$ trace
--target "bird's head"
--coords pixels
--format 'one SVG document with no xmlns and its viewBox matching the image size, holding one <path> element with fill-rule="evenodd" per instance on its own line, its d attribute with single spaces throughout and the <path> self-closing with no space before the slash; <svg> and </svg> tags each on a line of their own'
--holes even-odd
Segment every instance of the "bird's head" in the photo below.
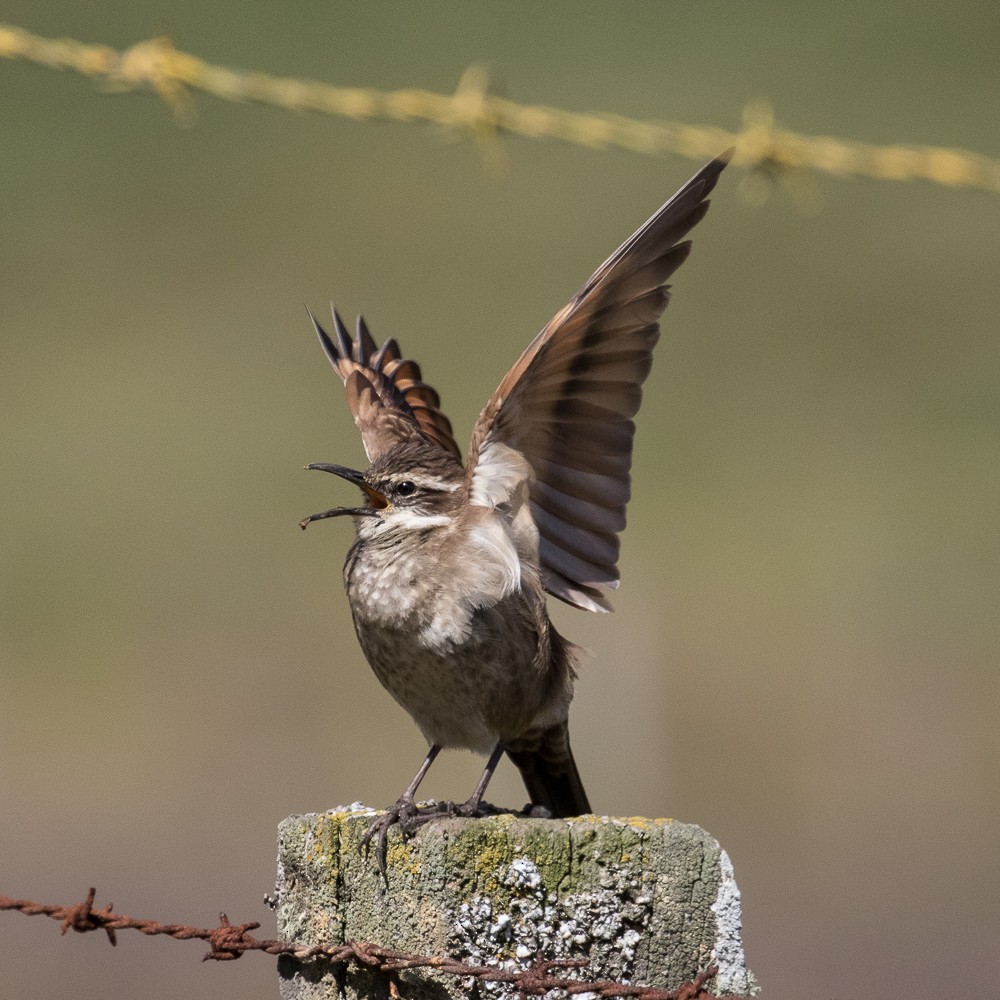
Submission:
<svg viewBox="0 0 1000 1000">
<path fill-rule="evenodd" d="M 465 472 L 460 462 L 437 446 L 420 439 L 398 444 L 379 457 L 363 472 L 338 465 L 318 463 L 305 467 L 332 473 L 358 486 L 364 494 L 364 505 L 356 507 L 338 507 L 304 518 L 299 525 L 304 529 L 313 521 L 344 515 L 354 516 L 359 535 L 366 536 L 401 531 L 418 531 L 448 525 L 461 507 L 465 491 Z"/>
</svg>

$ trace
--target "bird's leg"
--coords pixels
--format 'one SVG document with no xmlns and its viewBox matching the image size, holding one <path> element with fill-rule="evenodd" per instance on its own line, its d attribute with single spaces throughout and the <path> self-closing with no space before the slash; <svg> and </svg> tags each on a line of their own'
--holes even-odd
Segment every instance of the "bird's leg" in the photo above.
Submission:
<svg viewBox="0 0 1000 1000">
<path fill-rule="evenodd" d="M 502 743 L 498 743 L 494 749 L 487 763 L 483 773 L 471 797 L 463 804 L 456 806 L 454 810 L 455 815 L 466 817 L 474 817 L 479 814 L 482 799 L 505 749 Z"/>
<path fill-rule="evenodd" d="M 430 809 L 413 809 L 409 815 L 400 818 L 400 825 L 408 834 L 425 823 L 438 818 L 473 818 L 481 815 L 482 798 L 506 749 L 502 743 L 498 743 L 490 755 L 482 775 L 470 798 L 464 803 L 445 802 Z"/>
<path fill-rule="evenodd" d="M 482 799 L 505 749 L 499 742 L 492 752 L 477 786 L 468 800 L 461 804 L 446 802 L 430 807 L 418 808 L 415 803 L 415 792 L 441 749 L 437 744 L 431 746 L 425 759 L 411 783 L 393 806 L 375 818 L 360 841 L 359 850 L 365 851 L 373 837 L 378 834 L 376 845 L 376 861 L 383 879 L 387 881 L 386 857 L 388 832 L 397 823 L 405 835 L 409 835 L 425 823 L 440 818 L 472 818 L 480 815 Z"/>
<path fill-rule="evenodd" d="M 359 845 L 359 851 L 366 852 L 373 836 L 378 833 L 376 844 L 376 861 L 383 878 L 387 880 L 386 860 L 388 831 L 397 822 L 406 832 L 410 821 L 418 815 L 418 810 L 414 802 L 416 791 L 441 749 L 441 745 L 433 744 L 413 779 L 394 805 L 375 818 L 362 838 Z"/>
</svg>

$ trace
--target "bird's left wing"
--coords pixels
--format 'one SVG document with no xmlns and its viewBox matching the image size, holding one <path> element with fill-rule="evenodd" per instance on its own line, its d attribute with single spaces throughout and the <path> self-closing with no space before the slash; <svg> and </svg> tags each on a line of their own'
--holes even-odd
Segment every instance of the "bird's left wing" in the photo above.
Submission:
<svg viewBox="0 0 1000 1000">
<path fill-rule="evenodd" d="M 679 242 L 704 217 L 709 204 L 706 199 L 731 156 L 731 150 L 706 165 L 604 263 L 575 296 L 538 334 L 503 380 L 480 415 L 473 431 L 468 472 L 472 502 L 490 503 L 526 473 L 531 514 L 539 535 L 539 556 L 543 585 L 550 594 L 578 607 L 594 611 L 611 609 L 603 590 L 618 586 L 619 532 L 624 528 L 635 425 L 632 420 L 640 405 L 641 387 L 651 368 L 653 348 L 659 336 L 659 319 L 670 299 L 666 281 L 689 254 L 690 242 Z"/>
</svg>

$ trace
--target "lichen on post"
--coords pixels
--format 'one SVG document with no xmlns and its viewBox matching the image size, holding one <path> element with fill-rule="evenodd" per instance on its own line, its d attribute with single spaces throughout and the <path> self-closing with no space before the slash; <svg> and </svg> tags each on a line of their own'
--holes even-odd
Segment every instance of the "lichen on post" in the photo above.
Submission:
<svg viewBox="0 0 1000 1000">
<path fill-rule="evenodd" d="M 445 819 L 429 823 L 408 841 L 395 830 L 389 840 L 386 883 L 358 845 L 374 813 L 358 805 L 325 813 L 289 817 L 280 826 L 277 888 L 279 932 L 284 939 L 304 944 L 334 945 L 359 940 L 422 955 L 446 955 L 470 964 L 522 970 L 540 959 L 586 959 L 587 968 L 566 970 L 566 976 L 674 988 L 714 965 L 720 969 L 709 987 L 720 996 L 754 992 L 754 979 L 746 967 L 740 935 L 740 903 L 731 863 L 717 841 L 698 827 L 674 821 L 589 816 L 567 820 L 544 820 L 503 814 L 477 819 Z M 389 975 L 349 966 L 335 966 L 283 956 L 279 963 L 282 1000 L 389 997 Z M 394 972 L 401 993 L 415 1000 L 445 1000 L 469 996 L 469 980 L 425 969 Z M 507 984 L 479 982 L 481 996 L 514 997 L 517 991 Z"/>
</svg>

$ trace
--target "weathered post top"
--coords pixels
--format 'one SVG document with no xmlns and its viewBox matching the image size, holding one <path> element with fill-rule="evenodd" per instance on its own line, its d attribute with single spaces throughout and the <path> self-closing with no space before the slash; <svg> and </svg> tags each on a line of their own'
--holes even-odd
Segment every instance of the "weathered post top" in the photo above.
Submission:
<svg viewBox="0 0 1000 1000">
<path fill-rule="evenodd" d="M 746 966 L 741 939 L 740 898 L 729 859 L 716 840 L 697 827 L 673 821 L 588 816 L 567 820 L 539 820 L 504 814 L 479 819 L 445 819 L 428 823 L 409 841 L 392 832 L 387 855 L 388 888 L 379 874 L 374 860 L 359 853 L 359 842 L 374 812 L 359 805 L 323 813 L 289 817 L 280 825 L 277 886 L 279 935 L 304 944 L 338 945 L 348 941 L 371 942 L 400 951 L 447 956 L 470 964 L 522 969 L 540 959 L 585 958 L 588 967 L 565 972 L 576 979 L 617 981 L 673 988 L 715 965 L 720 971 L 708 987 L 720 996 L 755 993 L 756 983 Z M 283 956 L 279 963 L 282 1000 L 324 1000 L 390 996 L 387 974 Z M 403 996 L 417 1000 L 448 1000 L 469 996 L 469 981 L 422 968 L 394 973 Z M 479 983 L 479 994 L 500 997 L 517 995 L 508 984 Z"/>
</svg>

